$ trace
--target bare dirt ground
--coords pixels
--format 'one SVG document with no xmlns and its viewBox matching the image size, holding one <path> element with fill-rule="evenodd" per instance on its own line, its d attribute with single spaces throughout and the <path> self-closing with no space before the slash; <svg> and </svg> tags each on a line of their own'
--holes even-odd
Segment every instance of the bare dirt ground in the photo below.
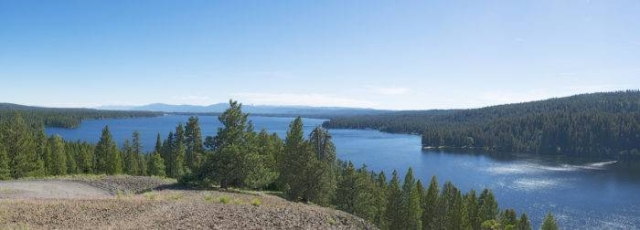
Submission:
<svg viewBox="0 0 640 230">
<path fill-rule="evenodd" d="M 101 189 L 82 183 L 70 181 L 0 181 L 0 199 L 13 198 L 64 198 L 68 199 L 73 198 L 100 198 L 109 197 L 113 196 L 108 191 Z"/>
<path fill-rule="evenodd" d="M 289 202 L 279 197 L 255 192 L 231 192 L 171 189 L 168 182 L 157 178 L 146 178 L 153 181 L 144 181 L 146 177 L 106 177 L 101 179 L 81 180 L 53 180 L 0 182 L 0 212 L 0 229 L 188 229 L 375 229 L 375 227 L 356 217 L 340 211 L 311 205 Z M 149 191 L 151 186 L 159 189 Z"/>
</svg>

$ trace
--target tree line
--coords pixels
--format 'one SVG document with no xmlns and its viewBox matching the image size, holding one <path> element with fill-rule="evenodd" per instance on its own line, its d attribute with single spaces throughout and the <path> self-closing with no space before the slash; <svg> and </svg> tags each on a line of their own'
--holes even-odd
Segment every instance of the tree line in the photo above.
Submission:
<svg viewBox="0 0 640 230">
<path fill-rule="evenodd" d="M 586 94 L 540 101 L 493 106 L 479 109 L 459 110 L 410 111 L 376 115 L 333 118 L 322 125 L 327 128 L 372 128 L 388 132 L 422 134 L 422 146 L 434 148 L 457 148 L 480 149 L 502 152 L 519 152 L 607 157 L 640 157 L 640 95 L 640 91 L 631 90 L 618 92 Z"/>
<path fill-rule="evenodd" d="M 269 133 L 265 130 L 256 131 L 247 114 L 242 112 L 241 104 L 231 100 L 229 108 L 217 118 L 223 125 L 214 136 L 202 137 L 198 117 L 191 117 L 185 125 L 180 124 L 163 139 L 158 135 L 153 152 L 144 153 L 137 131 L 119 148 L 106 125 L 97 144 L 82 142 L 68 142 L 57 136 L 46 137 L 43 131 L 35 131 L 29 127 L 20 114 L 15 114 L 9 121 L 0 124 L 0 179 L 85 173 L 94 174 L 108 174 L 151 175 L 172 177 L 187 185 L 204 187 L 265 189 L 279 191 L 289 200 L 309 203 L 336 208 L 359 216 L 383 229 L 531 229 L 531 223 L 524 212 L 519 217 L 513 209 L 500 210 L 496 199 L 490 190 L 485 189 L 478 195 L 474 190 L 464 193 L 448 181 L 440 188 L 437 178 L 433 177 L 427 187 L 413 177 L 413 172 L 410 168 L 402 181 L 395 170 L 389 180 L 383 171 L 378 173 L 369 170 L 364 166 L 357 168 L 350 162 L 343 162 L 336 158 L 336 150 L 329 132 L 318 126 L 306 137 L 304 132 L 302 120 L 299 116 L 290 125 L 284 140 L 274 133 Z M 555 220 L 549 214 L 542 227 L 546 229 L 558 229 Z"/>
<path fill-rule="evenodd" d="M 91 109 L 69 108 L 50 108 L 27 106 L 5 103 L 0 103 L 0 121 L 5 121 L 9 119 L 17 112 L 21 114 L 23 118 L 27 121 L 28 125 L 37 128 L 40 126 L 66 128 L 76 128 L 81 124 L 82 120 L 91 119 L 124 118 L 160 116 L 162 113 L 143 111 L 116 111 Z"/>
</svg>

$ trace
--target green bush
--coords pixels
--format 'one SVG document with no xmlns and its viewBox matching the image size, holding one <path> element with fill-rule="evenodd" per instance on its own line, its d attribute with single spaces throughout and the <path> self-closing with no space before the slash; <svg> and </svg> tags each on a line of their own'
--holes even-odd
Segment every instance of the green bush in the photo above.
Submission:
<svg viewBox="0 0 640 230">
<path fill-rule="evenodd" d="M 220 196 L 222 197 L 218 197 L 220 198 L 218 199 L 220 203 L 225 204 L 227 204 L 231 202 L 231 199 L 229 197 L 225 196 Z"/>
<path fill-rule="evenodd" d="M 254 198 L 251 202 L 252 205 L 257 207 L 260 206 L 262 205 L 260 204 L 262 204 L 260 199 L 258 198 Z"/>
</svg>

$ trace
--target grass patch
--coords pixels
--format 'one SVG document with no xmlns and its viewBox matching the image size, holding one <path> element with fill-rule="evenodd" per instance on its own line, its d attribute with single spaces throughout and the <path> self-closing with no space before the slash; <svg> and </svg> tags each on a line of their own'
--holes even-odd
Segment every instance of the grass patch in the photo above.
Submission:
<svg viewBox="0 0 640 230">
<path fill-rule="evenodd" d="M 220 196 L 222 197 L 218 197 L 220 198 L 218 199 L 220 203 L 225 204 L 227 204 L 231 202 L 231 199 L 227 196 Z"/>
<path fill-rule="evenodd" d="M 133 195 L 129 192 L 126 192 L 119 189 L 116 192 L 117 199 L 122 199 L 131 197 Z"/>
<path fill-rule="evenodd" d="M 148 200 L 156 200 L 158 199 L 158 195 L 157 192 L 146 192 L 142 195 Z"/>
<path fill-rule="evenodd" d="M 209 192 L 205 192 L 207 193 L 204 193 L 203 197 L 206 202 L 213 202 L 215 197 Z"/>
<path fill-rule="evenodd" d="M 241 200 L 237 198 L 235 198 L 234 200 L 233 198 L 233 203 L 237 205 L 240 205 L 245 203 Z"/>
<path fill-rule="evenodd" d="M 168 194 L 168 198 L 171 200 L 182 200 L 180 199 L 184 198 L 184 194 L 181 192 L 172 192 Z"/>
<path fill-rule="evenodd" d="M 257 207 L 261 206 L 262 203 L 260 199 L 258 198 L 254 198 L 251 202 L 252 205 Z"/>
</svg>

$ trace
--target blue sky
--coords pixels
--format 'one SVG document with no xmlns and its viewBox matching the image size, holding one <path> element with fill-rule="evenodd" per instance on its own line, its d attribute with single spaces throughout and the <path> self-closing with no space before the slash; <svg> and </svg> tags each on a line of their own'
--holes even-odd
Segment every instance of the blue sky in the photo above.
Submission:
<svg viewBox="0 0 640 230">
<path fill-rule="evenodd" d="M 0 0 L 0 101 L 24 104 L 60 107 L 91 107 L 103 105 L 138 105 L 158 102 L 205 105 L 235 99 L 247 104 L 346 106 L 390 109 L 468 108 L 592 92 L 640 88 L 640 1 L 581 1 L 547 0 L 523 1 L 388 1 L 359 0 L 311 1 L 134 1 L 126 0 L 30 1 Z"/>
</svg>

